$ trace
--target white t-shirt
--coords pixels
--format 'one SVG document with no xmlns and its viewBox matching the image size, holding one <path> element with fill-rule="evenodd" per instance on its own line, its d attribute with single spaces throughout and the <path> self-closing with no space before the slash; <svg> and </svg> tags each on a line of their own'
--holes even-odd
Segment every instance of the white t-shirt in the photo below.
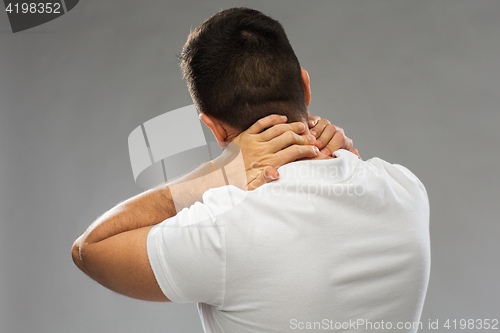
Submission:
<svg viewBox="0 0 500 333">
<path fill-rule="evenodd" d="M 279 168 L 280 179 L 247 193 L 231 185 L 209 190 L 203 196 L 203 203 L 198 202 L 152 228 L 148 236 L 147 247 L 150 263 L 161 289 L 171 301 L 181 303 L 197 303 L 205 331 L 235 333 L 254 332 L 341 331 L 358 332 L 395 330 L 399 332 L 416 332 L 419 322 L 428 284 L 430 269 L 429 214 L 428 198 L 424 186 L 409 170 L 399 165 L 390 164 L 378 158 L 362 161 L 348 151 L 338 150 L 336 159 L 294 162 Z"/>
</svg>

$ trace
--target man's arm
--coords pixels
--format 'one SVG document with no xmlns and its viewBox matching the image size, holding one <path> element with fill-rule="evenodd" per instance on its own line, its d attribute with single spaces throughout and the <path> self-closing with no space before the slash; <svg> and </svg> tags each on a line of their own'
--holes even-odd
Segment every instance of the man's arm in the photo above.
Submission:
<svg viewBox="0 0 500 333">
<path fill-rule="evenodd" d="M 146 245 L 147 236 L 151 227 L 177 214 L 169 186 L 176 186 L 176 193 L 180 193 L 184 198 L 175 198 L 185 206 L 189 206 L 192 202 L 200 200 L 207 187 L 217 187 L 212 184 L 226 185 L 220 182 L 220 176 L 212 172 L 212 163 L 205 163 L 185 176 L 170 183 L 142 193 L 119 204 L 96 220 L 81 237 L 76 240 L 72 248 L 72 254 L 75 264 L 85 273 L 102 285 L 116 292 L 138 299 L 153 301 L 169 301 L 158 286 L 148 260 Z M 253 146 L 248 141 L 264 142 L 262 136 L 271 140 L 267 144 L 259 145 L 262 155 L 255 155 L 251 161 L 245 161 L 245 166 L 256 163 L 263 167 L 267 165 L 276 167 L 297 159 L 316 156 L 317 152 L 313 148 L 314 141 L 298 135 L 290 135 L 285 132 L 291 131 L 298 133 L 303 132 L 297 123 L 287 124 L 278 116 L 274 115 L 262 119 L 245 132 L 245 140 L 240 141 L 243 156 L 248 155 L 244 152 Z M 253 182 L 263 183 L 264 173 L 256 178 L 249 177 L 249 187 Z M 201 176 L 206 187 L 194 185 Z M 275 125 L 271 135 L 265 129 Z M 284 135 L 280 140 L 271 141 Z M 249 173 L 256 171 L 250 168 Z"/>
</svg>

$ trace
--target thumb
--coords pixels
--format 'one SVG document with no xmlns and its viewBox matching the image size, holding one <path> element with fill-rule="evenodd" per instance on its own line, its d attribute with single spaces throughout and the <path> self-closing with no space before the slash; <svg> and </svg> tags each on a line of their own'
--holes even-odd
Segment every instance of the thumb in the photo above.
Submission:
<svg viewBox="0 0 500 333">
<path fill-rule="evenodd" d="M 279 173 L 276 168 L 269 166 L 268 165 L 259 175 L 259 176 L 249 183 L 247 189 L 250 191 L 255 189 L 263 185 L 264 184 L 277 180 L 279 177 Z"/>
</svg>

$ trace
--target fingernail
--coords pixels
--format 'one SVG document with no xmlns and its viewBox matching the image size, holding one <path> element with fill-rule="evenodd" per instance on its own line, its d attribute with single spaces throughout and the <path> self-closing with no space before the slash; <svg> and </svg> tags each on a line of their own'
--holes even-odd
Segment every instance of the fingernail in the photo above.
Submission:
<svg viewBox="0 0 500 333">
<path fill-rule="evenodd" d="M 307 136 L 310 141 L 315 141 L 316 139 L 314 136 L 310 135 Z"/>
<path fill-rule="evenodd" d="M 287 117 L 285 116 L 281 116 L 281 119 L 284 121 L 288 120 L 287 119 Z"/>
<path fill-rule="evenodd" d="M 313 149 L 313 150 L 316 156 L 317 154 L 318 156 L 319 150 L 318 148 L 314 146 Z"/>
<path fill-rule="evenodd" d="M 274 180 L 278 179 L 278 177 L 276 173 L 272 173 L 274 174 L 268 174 L 270 179 Z"/>
<path fill-rule="evenodd" d="M 322 146 L 323 144 L 323 142 L 321 140 L 317 139 L 316 141 L 319 146 Z"/>
<path fill-rule="evenodd" d="M 300 123 L 299 126 L 299 128 L 302 132 L 305 128 L 304 124 Z"/>
<path fill-rule="evenodd" d="M 315 130 L 311 130 L 310 133 L 315 136 L 317 135 L 317 132 Z"/>
</svg>

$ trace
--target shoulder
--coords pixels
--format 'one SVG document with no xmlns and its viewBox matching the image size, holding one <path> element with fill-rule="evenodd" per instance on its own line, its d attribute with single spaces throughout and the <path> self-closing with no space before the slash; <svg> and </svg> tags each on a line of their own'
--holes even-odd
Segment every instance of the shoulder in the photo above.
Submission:
<svg viewBox="0 0 500 333">
<path fill-rule="evenodd" d="M 386 161 L 377 157 L 375 157 L 365 162 L 367 163 L 384 173 L 402 185 L 406 187 L 417 187 L 422 191 L 426 193 L 425 187 L 418 177 L 411 171 L 406 167 L 402 165 L 398 164 L 393 164 Z"/>
<path fill-rule="evenodd" d="M 427 192 L 425 186 L 417 176 L 405 166 L 398 164 L 393 164 L 377 157 L 370 159 L 364 163 L 375 172 L 379 178 L 383 179 L 387 183 L 388 183 L 401 199 L 405 198 L 413 205 L 419 205 L 428 215 L 429 205 L 429 201 Z"/>
</svg>

